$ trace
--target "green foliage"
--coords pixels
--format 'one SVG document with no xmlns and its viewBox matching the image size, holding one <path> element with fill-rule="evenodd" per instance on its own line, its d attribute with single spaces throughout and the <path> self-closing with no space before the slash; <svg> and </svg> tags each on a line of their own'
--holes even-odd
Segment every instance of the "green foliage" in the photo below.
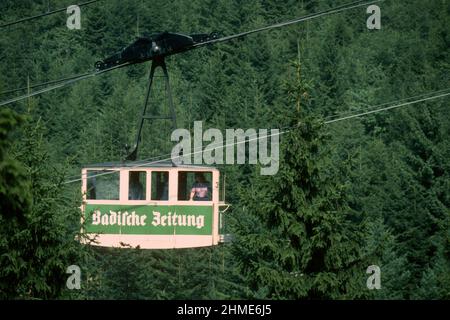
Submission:
<svg viewBox="0 0 450 320">
<path fill-rule="evenodd" d="M 23 127 L 23 133 L 20 137 L 20 143 L 16 144 L 13 151 L 16 161 L 9 160 L 10 164 L 4 171 L 8 180 L 3 180 L 2 190 L 12 190 L 2 195 L 0 261 L 1 297 L 11 299 L 50 299 L 60 297 L 61 292 L 65 285 L 65 274 L 66 268 L 79 258 L 79 245 L 75 241 L 75 233 L 71 229 L 71 224 L 80 219 L 79 209 L 75 206 L 75 199 L 71 201 L 66 199 L 62 195 L 64 176 L 63 169 L 49 164 L 48 149 L 43 138 L 43 126 L 40 120 L 36 122 L 28 121 Z M 2 111 L 2 133 L 9 129 L 17 117 Z M 5 171 L 13 169 L 17 171 L 11 173 Z M 8 159 L 1 164 L 7 164 Z M 12 176 L 17 179 L 9 180 Z"/>
<path fill-rule="evenodd" d="M 256 177 L 251 181 L 251 187 L 244 189 L 242 195 L 243 215 L 254 216 L 248 227 L 240 227 L 239 238 L 236 249 L 242 270 L 256 292 L 266 291 L 267 298 L 286 298 L 290 299 L 307 298 L 338 298 L 348 294 L 346 287 L 349 277 L 353 276 L 352 267 L 362 259 L 360 223 L 351 214 L 345 200 L 343 185 L 339 183 L 327 160 L 327 152 L 324 147 L 327 139 L 321 122 L 306 115 L 301 109 L 300 98 L 305 96 L 305 90 L 300 78 L 286 91 L 291 92 L 293 109 L 291 119 L 286 119 L 290 126 L 290 131 L 282 136 L 280 160 L 280 170 L 276 176 Z M 301 65 L 297 64 L 298 76 Z"/>
<path fill-rule="evenodd" d="M 29 183 L 21 165 L 8 154 L 12 141 L 11 132 L 23 119 L 8 109 L 2 109 L 0 112 L 0 199 L 0 214 L 3 219 L 8 219 L 23 220 L 24 212 L 30 207 Z"/>
</svg>

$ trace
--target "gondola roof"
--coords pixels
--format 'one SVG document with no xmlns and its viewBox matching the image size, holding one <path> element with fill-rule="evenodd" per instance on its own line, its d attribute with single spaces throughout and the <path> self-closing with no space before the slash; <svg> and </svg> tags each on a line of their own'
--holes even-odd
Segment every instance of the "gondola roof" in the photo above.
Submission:
<svg viewBox="0 0 450 320">
<path fill-rule="evenodd" d="M 92 168 L 119 168 L 119 167 L 132 169 L 145 168 L 172 168 L 170 167 L 177 168 L 188 168 L 203 169 L 207 169 L 211 170 L 216 168 L 214 166 L 202 165 L 191 164 L 191 165 L 186 164 L 178 165 L 174 164 L 171 160 L 162 160 L 160 161 L 134 161 L 112 162 L 107 162 L 91 164 L 87 164 L 82 167 L 87 169 Z"/>
</svg>

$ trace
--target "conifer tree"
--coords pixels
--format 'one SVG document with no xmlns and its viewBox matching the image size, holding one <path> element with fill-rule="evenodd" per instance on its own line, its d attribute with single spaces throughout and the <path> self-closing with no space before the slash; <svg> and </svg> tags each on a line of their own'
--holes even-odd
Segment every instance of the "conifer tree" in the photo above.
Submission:
<svg viewBox="0 0 450 320">
<path fill-rule="evenodd" d="M 79 263 L 80 245 L 75 240 L 77 229 L 72 227 L 80 221 L 80 212 L 76 205 L 76 199 L 70 200 L 63 196 L 64 167 L 50 164 L 48 148 L 43 137 L 44 128 L 40 120 L 34 122 L 30 115 L 27 122 L 23 125 L 20 143 L 16 143 L 13 148 L 9 147 L 8 152 L 14 155 L 15 160 L 11 160 L 9 155 L 5 157 L 5 146 L 9 144 L 7 139 L 1 146 L 2 150 L 2 185 L 0 189 L 2 194 L 0 241 L 0 281 L 1 285 L 0 296 L 5 299 L 50 299 L 59 297 L 66 286 L 66 269 L 71 265 Z M 1 131 L 4 136 L 10 130 L 17 120 L 17 116 L 13 116 L 9 112 L 2 110 Z"/>
<path fill-rule="evenodd" d="M 306 92 L 303 80 L 298 76 L 295 82 L 287 87 L 291 109 L 286 110 L 285 119 L 291 129 L 282 136 L 279 172 L 273 176 L 255 176 L 249 186 L 242 191 L 242 215 L 247 222 L 239 225 L 235 250 L 239 260 L 241 269 L 247 278 L 249 284 L 258 297 L 281 299 L 312 298 L 338 298 L 348 293 L 350 284 L 354 281 L 355 275 L 364 271 L 359 264 L 363 261 L 361 243 L 362 232 L 359 221 L 352 215 L 346 202 L 343 185 L 333 173 L 332 165 L 326 162 L 326 145 L 327 137 L 321 121 L 305 114 L 302 109 L 303 101 Z M 295 67 L 300 75 L 300 64 L 295 62 Z"/>
</svg>

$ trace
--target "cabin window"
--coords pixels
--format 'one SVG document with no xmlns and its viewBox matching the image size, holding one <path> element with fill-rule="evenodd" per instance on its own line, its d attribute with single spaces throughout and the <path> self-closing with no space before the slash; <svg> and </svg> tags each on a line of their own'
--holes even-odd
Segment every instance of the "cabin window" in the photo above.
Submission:
<svg viewBox="0 0 450 320">
<path fill-rule="evenodd" d="M 178 174 L 178 200 L 185 201 L 212 201 L 212 172 L 194 172 L 180 171 Z"/>
<path fill-rule="evenodd" d="M 169 185 L 169 173 L 166 171 L 154 171 L 152 172 L 151 181 L 151 199 L 154 200 L 167 201 L 168 199 Z"/>
<path fill-rule="evenodd" d="M 119 171 L 107 170 L 89 170 L 87 177 L 87 199 L 96 200 L 119 200 L 119 186 L 120 176 Z"/>
<path fill-rule="evenodd" d="M 144 171 L 130 171 L 129 174 L 129 183 L 128 188 L 129 186 L 128 193 L 129 191 L 128 199 L 131 200 L 146 200 L 146 172 Z"/>
</svg>

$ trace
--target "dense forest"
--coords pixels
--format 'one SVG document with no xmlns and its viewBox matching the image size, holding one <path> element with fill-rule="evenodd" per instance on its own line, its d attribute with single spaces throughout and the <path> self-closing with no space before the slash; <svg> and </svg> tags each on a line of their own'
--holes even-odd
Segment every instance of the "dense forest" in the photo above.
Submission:
<svg viewBox="0 0 450 320">
<path fill-rule="evenodd" d="M 75 240 L 80 230 L 81 168 L 88 163 L 118 161 L 124 157 L 124 146 L 133 144 L 146 90 L 150 61 L 123 68 L 1 107 L 0 122 L 0 299 L 450 299 L 450 99 L 444 97 L 336 122 L 329 121 L 431 93 L 450 92 L 450 0 L 387 0 L 377 3 L 381 10 L 381 29 L 368 29 L 366 6 L 173 56 L 167 59 L 179 127 L 191 129 L 195 121 L 202 121 L 205 128 L 292 128 L 280 137 L 280 164 L 278 174 L 263 176 L 256 165 L 219 165 L 226 176 L 226 201 L 232 205 L 226 215 L 226 230 L 233 235 L 233 242 L 205 248 L 162 250 L 144 250 L 137 248 L 101 248 L 82 245 Z M 81 7 L 81 30 L 68 30 L 66 11 L 0 28 L 0 102 L 28 91 L 9 91 L 94 70 L 94 63 L 110 55 L 143 35 L 166 31 L 189 34 L 217 32 L 225 36 L 324 10 L 347 3 L 343 1 L 282 0 L 188 0 L 107 0 Z M 0 5 L 0 25 L 72 5 L 68 0 L 1 0 Z M 145 159 L 168 153 L 173 145 L 167 123 L 159 122 L 144 127 L 140 158 Z M 82 271 L 81 290 L 68 290 L 66 267 L 77 264 Z M 373 264 L 381 268 L 381 289 L 368 290 L 366 269 Z M 167 111 L 163 81 L 155 81 L 155 97 L 160 113 Z"/>
</svg>

